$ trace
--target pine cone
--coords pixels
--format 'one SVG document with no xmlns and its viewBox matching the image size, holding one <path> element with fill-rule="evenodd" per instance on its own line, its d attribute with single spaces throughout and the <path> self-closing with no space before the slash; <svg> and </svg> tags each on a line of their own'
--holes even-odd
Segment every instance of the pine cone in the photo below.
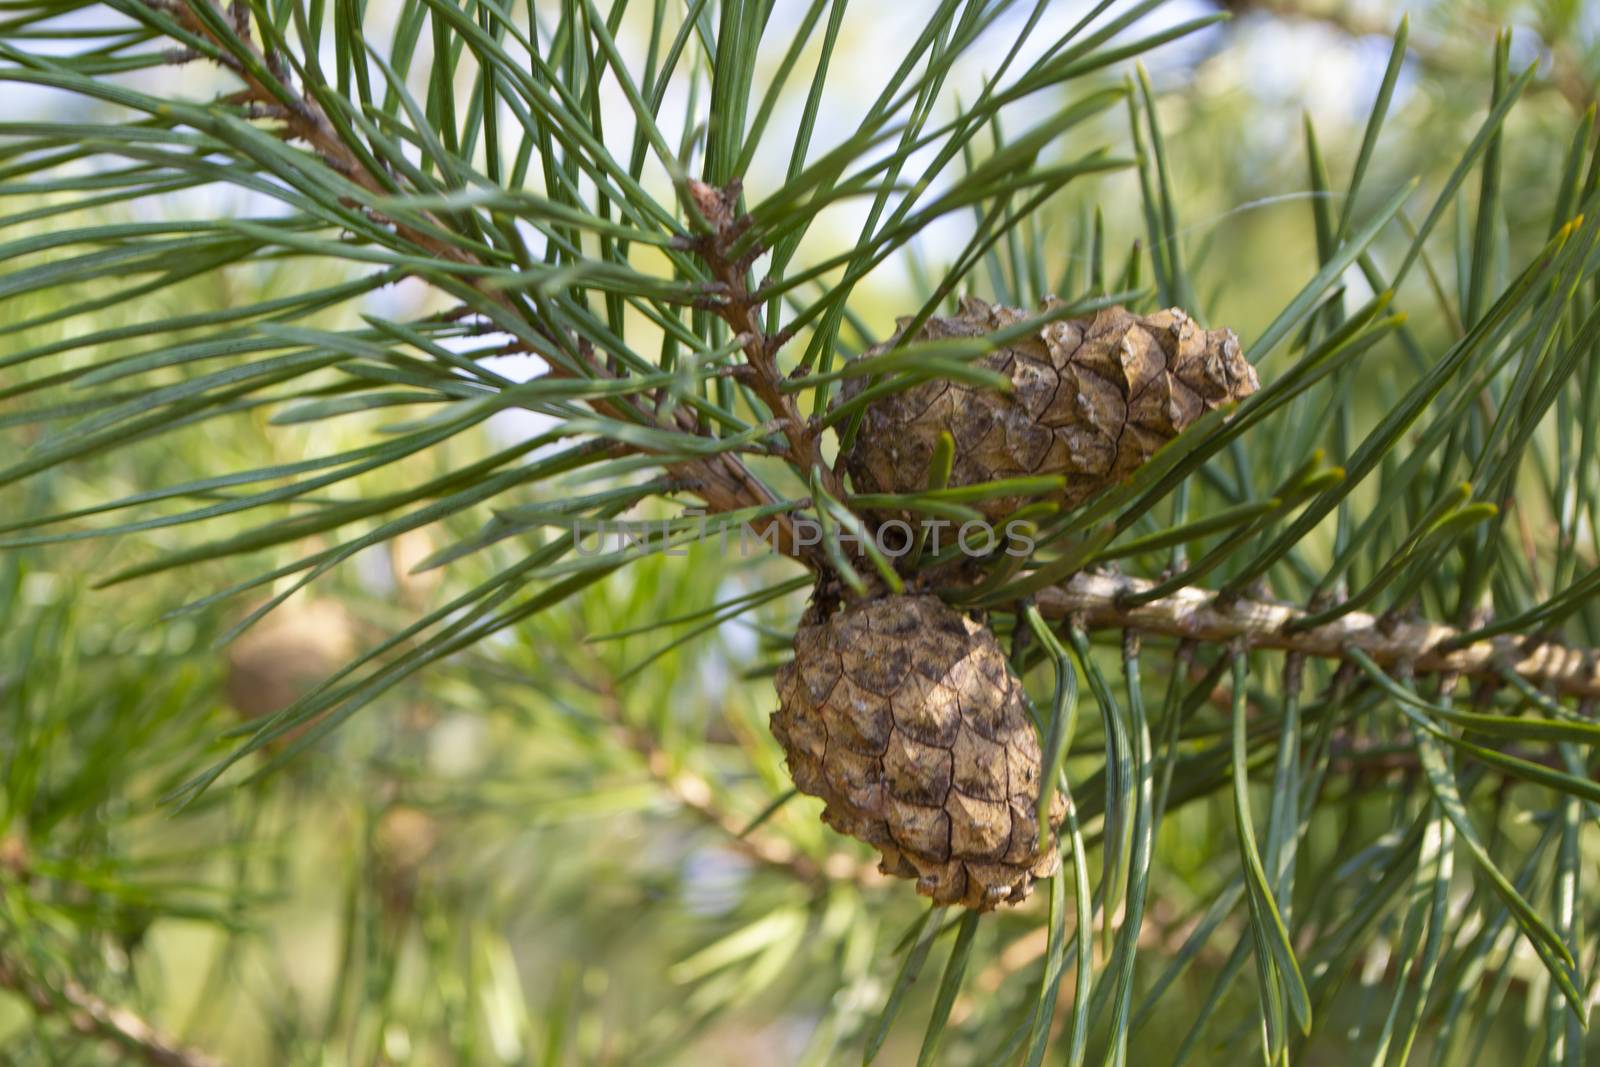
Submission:
<svg viewBox="0 0 1600 1067">
<path fill-rule="evenodd" d="M 942 431 L 951 432 L 957 449 L 949 485 L 962 486 L 1017 476 L 1063 474 L 1067 482 L 1061 502 L 1068 509 L 1129 476 L 1158 449 L 1207 411 L 1256 392 L 1258 379 L 1230 329 L 1203 331 L 1178 307 L 1139 317 L 1116 305 L 1086 319 L 1060 320 L 983 358 L 980 364 L 1008 375 L 1016 389 L 1011 395 L 946 380 L 933 380 L 885 398 L 868 408 L 846 465 L 859 492 L 914 492 L 925 488 L 933 450 Z M 979 336 L 1028 318 L 1030 313 L 968 297 L 955 317 L 929 319 L 916 340 Z M 1002 517 L 1028 501 L 1014 496 L 976 504 L 991 520 Z M 842 391 L 845 400 L 865 387 L 868 379 L 856 378 Z M 889 349 L 897 337 L 865 353 L 869 356 Z M 1044 309 L 1060 305 L 1051 297 Z"/>
<path fill-rule="evenodd" d="M 930 596 L 896 596 L 858 602 L 822 621 L 802 625 L 794 641 L 795 659 L 776 675 L 781 708 L 770 719 L 798 789 L 828 802 L 822 817 L 831 827 L 871 844 L 883 854 L 880 869 L 887 875 L 916 879 L 918 892 L 942 904 L 960 904 L 982 911 L 1026 898 L 1034 878 L 1054 875 L 1061 863 L 1055 845 L 1040 849 L 1036 811 L 1040 790 L 1040 749 L 1017 681 L 992 633 Z M 1066 806 L 1058 793 L 1051 814 L 1051 828 L 1059 826 Z"/>
</svg>

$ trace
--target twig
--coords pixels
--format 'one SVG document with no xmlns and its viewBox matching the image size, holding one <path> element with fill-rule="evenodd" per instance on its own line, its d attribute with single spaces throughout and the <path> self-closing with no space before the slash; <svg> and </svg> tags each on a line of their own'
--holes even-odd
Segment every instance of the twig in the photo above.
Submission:
<svg viewBox="0 0 1600 1067">
<path fill-rule="evenodd" d="M 1487 639 L 1444 651 L 1460 634 L 1455 628 L 1434 623 L 1384 620 L 1356 611 L 1320 626 L 1289 631 L 1288 625 L 1306 616 L 1306 610 L 1287 604 L 1243 599 L 1224 608 L 1208 590 L 1189 588 L 1135 607 L 1121 607 L 1122 598 L 1148 590 L 1154 583 L 1139 578 L 1081 573 L 1060 585 L 1042 590 L 1036 597 L 1041 612 L 1053 618 L 1079 615 L 1087 626 L 1098 628 L 1137 628 L 1145 632 L 1214 643 L 1243 639 L 1252 647 L 1298 651 L 1309 656 L 1344 659 L 1352 649 L 1362 651 L 1380 665 L 1408 664 L 1418 673 L 1452 672 L 1471 677 L 1498 680 L 1506 667 L 1536 686 L 1563 696 L 1600 697 L 1600 651 L 1567 647 L 1551 641 L 1528 642 L 1509 635 Z"/>
<path fill-rule="evenodd" d="M 632 746 L 643 757 L 651 774 L 683 808 L 727 835 L 731 847 L 763 865 L 786 872 L 799 881 L 816 886 L 850 881 L 864 887 L 882 886 L 889 880 L 873 866 L 843 852 L 833 852 L 820 862 L 784 840 L 768 835 L 754 833 L 746 834 L 739 820 L 716 804 L 713 788 L 706 779 L 695 773 L 674 766 L 671 758 L 654 744 L 654 739 L 642 731 L 627 730 Z"/>
<path fill-rule="evenodd" d="M 1223 607 L 1207 591 L 1188 589 L 1135 608 L 1120 607 L 1117 597 L 1150 588 L 1143 580 L 1084 575 L 1038 595 L 1041 609 L 1057 617 L 1076 612 L 1091 626 L 1143 629 L 1148 632 L 1219 642 L 1243 637 L 1254 647 L 1289 649 L 1321 657 L 1342 658 L 1351 647 L 1363 650 L 1380 664 L 1408 663 L 1420 673 L 1453 672 L 1492 680 L 1507 666 L 1531 682 L 1563 695 L 1600 697 L 1600 662 L 1593 650 L 1573 650 L 1552 642 L 1527 644 L 1509 636 L 1486 640 L 1446 652 L 1440 648 L 1459 634 L 1447 626 L 1404 622 L 1388 627 L 1366 613 L 1354 613 L 1322 626 L 1287 633 L 1284 626 L 1306 614 L 1293 606 L 1246 600 Z M 748 220 L 737 215 L 738 184 L 719 189 L 693 181 L 687 191 L 711 231 L 692 243 L 717 281 L 721 297 L 713 308 L 744 342 L 751 387 L 784 428 L 791 463 L 804 474 L 819 469 L 826 488 L 842 498 L 834 471 L 821 461 L 817 429 L 800 415 L 792 396 L 782 391 L 775 357 L 785 338 L 764 332 L 757 301 L 746 286 L 749 256 L 734 258 L 730 250 L 748 227 Z M 667 465 L 668 472 L 688 483 L 714 513 L 772 504 L 776 498 L 735 455 L 722 455 Z M 296 93 L 284 120 L 328 165 L 377 196 L 386 188 L 340 140 L 316 101 Z M 815 546 L 801 544 L 788 514 L 763 519 L 762 529 L 778 525 L 777 549 L 817 571 L 826 567 Z M 434 254 L 457 263 L 477 262 L 471 254 L 429 234 L 402 229 L 401 234 Z M 1242 0 L 1233 7 L 1315 17 L 1285 0 Z M 254 76 L 242 72 L 249 98 L 277 107 L 281 98 Z M 150 0 L 152 6 L 185 14 L 188 25 L 226 48 L 196 16 L 180 5 Z M 275 67 L 248 36 L 248 23 L 238 25 L 238 40 L 270 69 Z M 681 409 L 675 414 L 678 429 L 697 433 L 693 415 Z M 1358 26 L 1346 19 L 1342 24 L 1349 32 L 1378 32 L 1378 27 Z M 605 368 L 590 357 L 588 369 L 604 377 Z M 529 324 L 548 335 L 548 324 Z M 187 0 L 192 4 L 214 4 L 216 0 Z"/>
<path fill-rule="evenodd" d="M 304 142 L 325 164 L 375 197 L 387 195 L 386 184 L 341 140 L 318 101 L 289 87 L 289 72 L 277 53 L 265 53 L 250 36 L 248 10 L 236 4 L 229 10 L 238 45 L 267 67 L 293 98 L 286 107 L 280 95 L 227 54 L 230 46 L 186 5 L 207 4 L 221 12 L 215 0 L 145 0 L 149 7 L 174 14 L 190 31 L 207 38 L 224 51 L 220 62 L 244 81 L 246 89 L 232 98 L 244 105 L 254 104 L 282 112 L 281 119 L 291 136 Z M 775 504 L 776 498 L 735 455 L 723 454 L 665 465 L 668 472 L 685 480 L 714 513 Z M 778 549 L 816 569 L 822 562 L 816 547 L 803 544 L 788 513 L 780 513 L 753 522 L 758 534 L 776 526 Z M 395 232 L 436 257 L 463 265 L 478 265 L 477 256 L 431 234 L 390 220 Z M 468 278 L 467 282 L 512 311 L 521 311 L 506 292 Z M 600 378 L 613 377 L 582 343 L 577 346 L 587 371 Z M 624 410 L 607 400 L 593 400 L 591 405 L 604 415 L 624 419 L 644 413 Z M 693 414 L 680 409 L 675 416 L 676 427 L 683 432 L 698 433 Z M 554 344 L 559 341 L 549 324 L 525 319 L 531 328 Z M 420 214 L 429 226 L 448 229 L 445 222 L 426 210 Z M 547 359 L 553 374 L 569 373 L 554 360 Z"/>
<path fill-rule="evenodd" d="M 874 865 L 843 852 L 832 852 L 821 862 L 785 840 L 765 833 L 748 832 L 742 820 L 718 805 L 714 788 L 706 778 L 681 766 L 661 747 L 654 733 L 629 723 L 612 675 L 599 661 L 590 646 L 581 645 L 595 669 L 575 676 L 599 699 L 604 715 L 621 741 L 642 759 L 650 775 L 685 810 L 726 835 L 730 847 L 762 865 L 779 870 L 814 888 L 841 882 L 852 882 L 863 887 L 882 886 L 887 880 Z"/>
<path fill-rule="evenodd" d="M 793 395 L 781 390 L 782 378 L 777 365 L 777 352 L 787 338 L 766 332 L 761 317 L 759 300 L 750 292 L 747 282 L 748 262 L 760 246 L 736 260 L 730 250 L 748 227 L 749 219 L 736 213 L 742 186 L 737 180 L 719 189 L 698 181 L 688 182 L 688 194 L 712 230 L 692 244 L 721 288 L 722 299 L 710 309 L 725 321 L 736 337 L 743 338 L 743 347 L 751 372 L 748 385 L 783 425 L 794 466 L 804 475 L 819 470 L 826 490 L 836 497 L 843 496 L 834 471 L 824 463 L 818 442 L 819 430 L 801 415 Z"/>
<path fill-rule="evenodd" d="M 137 1060 L 152 1067 L 223 1067 L 223 1061 L 201 1051 L 182 1045 L 130 1010 L 107 1002 L 72 979 L 65 979 L 57 989 L 30 973 L 14 959 L 0 953 L 0 986 L 20 995 L 39 1016 L 59 1015 L 69 1027 L 84 1037 L 115 1044 Z"/>
</svg>

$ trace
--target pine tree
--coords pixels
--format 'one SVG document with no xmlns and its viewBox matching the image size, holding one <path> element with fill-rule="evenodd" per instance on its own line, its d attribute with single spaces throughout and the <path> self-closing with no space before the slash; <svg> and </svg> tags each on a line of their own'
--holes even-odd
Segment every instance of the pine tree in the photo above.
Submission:
<svg viewBox="0 0 1600 1067">
<path fill-rule="evenodd" d="M 1600 151 L 1590 102 L 1547 183 L 1524 194 L 1515 124 L 1540 80 L 1538 63 L 1516 70 L 1509 33 L 1495 47 L 1477 128 L 1425 188 L 1386 167 L 1384 134 L 1409 47 L 1403 20 L 1352 166 L 1342 183 L 1306 120 L 1317 263 L 1249 333 L 1210 319 L 1206 262 L 1182 221 L 1157 93 L 1138 58 L 1221 22 L 1221 14 L 1145 30 L 1160 1 L 1098 4 L 1050 38 L 1051 0 L 937 0 L 908 41 L 888 40 L 879 95 L 856 101 L 840 85 L 838 41 L 875 33 L 844 1 L 12 0 L 0 12 L 0 82 L 70 100 L 59 122 L 0 123 L 0 184 L 31 202 L 3 217 L 0 423 L 30 443 L 0 460 L 0 484 L 22 505 L 0 525 L 9 775 L 0 825 L 0 979 L 40 1021 L 17 1062 L 85 1062 L 106 1049 L 158 1065 L 212 1063 L 208 998 L 236 983 L 263 901 L 330 781 L 357 815 L 360 873 L 348 882 L 326 1006 L 283 1000 L 271 1010 L 263 1062 L 665 1062 L 715 1021 L 784 995 L 816 1008 L 805 1050 L 772 1051 L 770 1062 L 1312 1062 L 1345 1047 L 1349 1001 L 1363 996 L 1357 1048 L 1375 1064 L 1474 1062 L 1516 984 L 1530 1063 L 1581 1065 L 1597 961 L 1586 859 L 1600 810 Z M 981 849 L 884 832 L 836 754 L 801 758 L 807 725 L 887 731 L 891 720 L 798 694 L 808 654 L 905 675 L 943 615 L 932 599 L 874 615 L 904 641 L 815 636 L 841 608 L 936 596 L 985 657 L 1002 648 L 1013 675 L 971 678 L 1032 744 L 1009 751 L 1012 838 L 1021 866 L 956 884 L 929 872 Z M 675 960 L 676 990 L 637 990 L 620 1023 L 581 967 L 584 948 L 650 905 L 652 888 L 626 854 L 609 871 L 520 852 L 510 801 L 470 782 L 442 782 L 407 703 L 424 682 L 456 669 L 463 707 L 538 705 L 495 729 L 517 730 L 540 751 L 525 801 L 554 824 L 584 814 L 621 825 L 665 796 L 758 870 L 709 926 L 628 932 Z M 33 562 L 84 543 L 111 545 L 98 586 L 143 587 L 169 573 L 200 584 L 162 625 L 236 649 L 380 547 L 403 560 L 383 628 L 286 705 L 237 724 L 196 711 L 218 680 L 161 641 L 127 648 L 65 618 L 101 596 L 47 597 L 28 579 Z M 629 686 L 683 682 L 694 641 L 754 622 L 763 644 L 736 666 L 778 679 L 783 747 L 760 727 L 764 717 L 630 706 Z M 65 499 L 59 480 L 87 478 L 130 450 L 192 449 L 229 435 L 321 433 L 322 451 Z M 198 920 L 226 936 L 189 1025 L 144 1018 L 152 994 L 134 961 L 152 922 Z M 543 987 L 541 1021 L 521 1001 L 509 933 L 523 893 L 571 920 L 540 930 L 577 962 Z M 1181 911 L 1160 894 L 1162 824 L 1229 820 Z M 1115 250 L 1104 184 L 1126 179 L 1139 193 L 1143 233 Z M 970 223 L 950 262 L 927 261 L 919 235 Z M 1125 377 L 1095 406 L 1086 366 L 1111 359 Z M 384 313 L 398 287 L 432 294 L 417 316 Z M 539 427 L 505 443 L 484 429 L 509 411 Z M 633 590 L 632 614 L 596 618 L 601 591 Z M 407 599 L 412 574 L 447 575 L 437 599 Z M 371 747 L 358 768 L 332 735 L 363 729 Z M 1135 414 L 1147 380 L 1165 383 L 1156 415 Z M 833 144 L 822 119 L 837 109 L 853 124 Z"/>
</svg>

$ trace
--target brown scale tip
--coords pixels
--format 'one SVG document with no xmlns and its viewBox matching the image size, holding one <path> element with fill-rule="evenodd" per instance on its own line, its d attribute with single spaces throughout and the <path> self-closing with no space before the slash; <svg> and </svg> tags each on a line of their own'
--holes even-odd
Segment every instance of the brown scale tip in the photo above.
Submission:
<svg viewBox="0 0 1600 1067">
<path fill-rule="evenodd" d="M 1040 791 L 1040 751 L 1020 687 L 991 631 L 929 596 L 895 596 L 858 602 L 823 620 L 802 625 L 794 640 L 795 657 L 776 677 L 780 706 L 770 720 L 798 789 L 825 801 L 824 822 L 879 849 L 883 873 L 915 880 L 918 892 L 942 904 L 959 904 L 982 911 L 1025 899 L 1035 878 L 1052 876 L 1060 868 L 1056 846 L 1040 847 L 1036 812 Z M 1066 808 L 1058 794 L 1051 810 L 1051 827 L 1058 827 Z"/>
<path fill-rule="evenodd" d="M 1070 509 L 1125 478 L 1207 411 L 1241 400 L 1260 388 L 1255 370 L 1244 358 L 1232 330 L 1203 330 L 1178 307 L 1140 316 L 1114 305 L 1087 318 L 1056 321 L 987 355 L 979 364 L 1007 375 L 1014 388 L 1010 394 L 947 380 L 932 380 L 880 400 L 868 408 L 846 464 L 858 492 L 916 492 L 926 486 L 929 465 L 941 432 L 949 431 L 957 445 L 950 486 L 961 486 L 1027 475 L 1063 475 L 1067 481 L 1059 502 Z M 968 297 L 956 316 L 931 318 L 915 337 L 920 341 L 980 336 L 1025 320 L 1031 313 Z M 976 504 L 991 519 L 999 519 L 1028 501 L 1013 496 Z M 846 400 L 864 388 L 867 378 L 849 381 L 840 400 Z M 864 355 L 885 351 L 900 339 L 898 335 Z M 1053 297 L 1042 304 L 1045 311 L 1062 305 Z"/>
</svg>

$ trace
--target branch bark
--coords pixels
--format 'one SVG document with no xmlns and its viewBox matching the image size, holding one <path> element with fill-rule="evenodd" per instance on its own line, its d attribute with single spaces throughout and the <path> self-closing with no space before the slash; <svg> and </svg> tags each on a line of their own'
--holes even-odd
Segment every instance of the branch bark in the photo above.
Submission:
<svg viewBox="0 0 1600 1067">
<path fill-rule="evenodd" d="M 612 674 L 588 645 L 582 646 L 591 670 L 577 673 L 576 677 L 598 700 L 605 718 L 618 740 L 639 757 L 650 776 L 681 809 L 727 837 L 726 846 L 754 862 L 784 873 L 815 890 L 837 883 L 853 883 L 863 888 L 882 887 L 890 881 L 873 863 L 843 851 L 834 851 L 818 859 L 782 837 L 761 830 L 749 831 L 743 820 L 719 803 L 714 783 L 673 758 L 653 732 L 630 721 Z"/>
<path fill-rule="evenodd" d="M 222 65 L 233 71 L 246 86 L 235 101 L 268 110 L 283 121 L 288 135 L 305 143 L 323 163 L 377 198 L 388 193 L 383 175 L 376 174 L 342 141 L 318 101 L 290 85 L 290 75 L 282 59 L 258 46 L 251 34 L 248 9 L 235 5 L 225 17 L 233 28 L 237 44 L 255 62 L 246 64 L 229 54 L 231 47 L 186 5 L 205 5 L 222 14 L 216 0 L 145 0 L 151 8 L 172 12 L 190 31 L 211 41 L 223 52 Z M 679 478 L 715 512 L 775 504 L 776 498 L 737 456 L 725 453 L 665 465 L 666 471 Z M 823 560 L 816 548 L 802 544 L 789 514 L 776 514 L 753 522 L 758 534 L 776 526 L 779 549 L 816 569 Z M 435 236 L 385 219 L 406 240 L 448 262 L 470 265 L 480 262 L 474 254 Z M 627 411 L 614 401 L 590 401 L 596 412 L 627 421 L 643 413 Z M 759 358 L 771 339 L 762 333 L 755 349 L 746 350 L 759 378 L 769 376 Z M 521 311 L 504 291 L 483 287 L 468 277 L 469 284 L 507 308 Z M 613 377 L 605 367 L 589 356 L 582 342 L 576 347 L 585 357 L 585 371 L 598 378 Z M 698 430 L 693 414 L 681 409 L 674 416 L 675 429 L 692 434 Z M 283 95 L 251 73 L 250 66 L 265 67 L 291 99 L 285 105 Z M 796 439 L 789 419 L 798 415 L 790 399 L 786 408 L 774 408 Z M 529 327 L 556 344 L 550 324 L 530 320 Z M 445 231 L 447 224 L 431 212 L 422 213 L 428 224 Z M 537 353 L 545 358 L 553 375 L 569 373 L 545 353 Z"/>
<path fill-rule="evenodd" d="M 651 775 L 678 804 L 706 824 L 719 830 L 728 838 L 729 847 L 762 865 L 786 872 L 798 881 L 816 888 L 836 883 L 854 883 L 864 889 L 886 886 L 890 880 L 873 865 L 843 852 L 833 852 L 818 860 L 780 837 L 764 834 L 747 834 L 736 818 L 717 804 L 712 784 L 698 774 L 673 766 L 673 761 L 654 744 L 654 740 L 638 731 L 628 731 L 631 745 L 643 757 Z"/>
<path fill-rule="evenodd" d="M 136 1060 L 151 1067 L 224 1067 L 223 1061 L 208 1054 L 181 1044 L 129 1009 L 109 1003 L 72 979 L 64 980 L 57 989 L 29 972 L 15 959 L 0 953 L 0 986 L 20 995 L 39 1016 L 59 1015 L 72 1030 L 83 1036 L 116 1045 Z"/>
<path fill-rule="evenodd" d="M 1183 638 L 1221 642 L 1242 639 L 1254 647 L 1283 649 L 1326 658 L 1346 658 L 1349 649 L 1360 649 L 1382 665 L 1404 664 L 1421 673 L 1451 672 L 1494 680 L 1508 667 L 1528 681 L 1561 695 L 1600 698 L 1600 661 L 1595 650 L 1577 650 L 1549 641 L 1530 643 L 1509 636 L 1448 648 L 1460 632 L 1439 624 L 1401 622 L 1392 626 L 1366 613 L 1352 613 L 1326 625 L 1296 630 L 1285 629 L 1307 613 L 1291 605 L 1245 600 L 1223 608 L 1208 591 L 1190 588 L 1139 607 L 1121 607 L 1119 598 L 1151 587 L 1140 579 L 1081 574 L 1037 596 L 1041 610 L 1056 617 L 1077 615 L 1092 627 L 1126 627 Z M 750 257 L 732 259 L 729 251 L 746 224 L 736 213 L 738 185 L 719 189 L 693 181 L 687 190 L 711 231 L 692 243 L 718 284 L 721 299 L 713 308 L 743 342 L 752 390 L 769 407 L 789 442 L 789 460 L 803 476 L 817 468 L 829 493 L 844 498 L 833 471 L 821 462 L 819 436 L 782 387 L 775 357 L 785 338 L 765 333 L 758 304 L 746 285 Z M 666 466 L 716 513 L 773 503 L 776 498 L 737 456 L 724 454 Z M 331 167 L 375 194 L 385 187 L 340 140 L 316 102 L 298 92 L 283 121 Z M 778 550 L 817 571 L 826 564 L 814 546 L 801 545 L 789 515 L 777 515 L 762 522 L 779 526 Z M 451 261 L 475 262 L 471 254 L 427 234 L 401 230 L 405 237 Z M 265 106 L 281 106 L 279 95 L 240 65 L 230 65 L 246 83 L 246 98 Z M 1241 0 L 1232 7 L 1317 18 L 1286 0 Z M 288 73 L 248 39 L 248 20 L 239 21 L 238 36 L 259 61 L 284 81 Z M 697 432 L 692 414 L 679 410 L 675 428 Z M 192 28 L 228 49 L 190 12 Z M 1379 28 L 1335 22 L 1351 32 L 1372 32 Z M 183 11 L 174 0 L 148 0 L 155 6 Z M 607 370 L 591 359 L 592 372 L 603 377 Z M 187 0 L 193 4 L 215 4 L 215 0 Z"/>
<path fill-rule="evenodd" d="M 747 282 L 748 265 L 763 249 L 758 245 L 736 260 L 729 250 L 744 232 L 749 220 L 736 214 L 741 187 L 738 181 L 719 189 L 695 180 L 688 184 L 689 194 L 712 230 L 693 245 L 722 289 L 722 300 L 713 310 L 742 341 L 750 369 L 752 390 L 784 427 L 792 464 L 806 476 L 816 470 L 830 495 L 843 496 L 835 473 L 822 459 L 816 428 L 801 414 L 793 395 L 781 389 L 782 376 L 777 365 L 777 354 L 786 338 L 768 333 L 762 321 L 759 300 L 750 292 Z"/>
<path fill-rule="evenodd" d="M 1406 664 L 1417 673 L 1452 673 L 1495 681 L 1508 668 L 1537 687 L 1563 696 L 1600 697 L 1600 651 L 1567 647 L 1552 641 L 1531 642 L 1508 636 L 1482 640 L 1450 649 L 1460 632 L 1436 623 L 1403 621 L 1390 625 L 1370 614 L 1355 611 L 1324 625 L 1292 630 L 1287 627 L 1309 614 L 1302 608 L 1274 602 L 1242 601 L 1220 607 L 1210 591 L 1192 588 L 1135 607 L 1122 607 L 1119 600 L 1148 590 L 1154 583 L 1139 578 L 1080 573 L 1061 585 L 1042 590 L 1036 597 L 1040 612 L 1052 618 L 1079 616 L 1088 627 L 1127 628 L 1192 640 L 1221 643 L 1241 639 L 1252 647 L 1288 650 L 1323 658 L 1346 659 L 1350 650 L 1360 650 L 1382 666 Z"/>
</svg>

